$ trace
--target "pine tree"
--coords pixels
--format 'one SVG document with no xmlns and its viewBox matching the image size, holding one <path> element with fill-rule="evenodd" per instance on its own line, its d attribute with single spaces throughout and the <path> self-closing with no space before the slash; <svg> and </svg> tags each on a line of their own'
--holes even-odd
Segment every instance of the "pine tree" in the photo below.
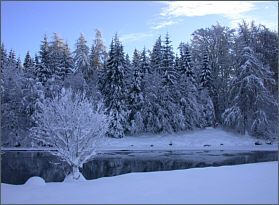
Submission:
<svg viewBox="0 0 279 205">
<path fill-rule="evenodd" d="M 110 118 L 108 136 L 118 138 L 122 138 L 124 135 L 124 127 L 126 123 L 125 119 L 126 115 L 125 100 L 126 102 L 125 95 L 126 91 L 125 86 L 125 60 L 123 51 L 123 47 L 120 42 L 117 35 L 116 35 L 110 46 L 109 56 L 105 68 L 101 74 L 100 86 L 100 90 L 104 99 L 104 103 L 106 108 L 106 113 Z"/>
<path fill-rule="evenodd" d="M 150 65 L 147 73 L 145 73 L 144 78 L 145 87 L 144 92 L 144 112 L 143 110 L 144 116 L 144 124 L 146 132 L 157 133 L 161 132 L 163 129 L 163 122 L 162 124 L 163 115 L 161 103 L 161 93 L 160 89 L 162 84 L 162 71 L 161 67 L 162 61 L 162 47 L 161 36 L 156 41 L 151 53 Z"/>
<path fill-rule="evenodd" d="M 23 64 L 25 70 L 26 69 L 30 69 L 34 67 L 34 63 L 33 60 L 30 55 L 29 51 L 28 50 Z"/>
<path fill-rule="evenodd" d="M 200 79 L 200 85 L 201 89 L 207 88 L 208 91 L 211 95 L 212 87 L 212 82 L 211 71 L 209 67 L 209 63 L 207 54 L 205 52 L 203 59 L 203 65 L 201 70 Z"/>
<path fill-rule="evenodd" d="M 47 38 L 47 37 L 45 34 L 43 41 L 40 43 L 42 43 L 40 47 L 39 55 L 40 63 L 37 69 L 37 76 L 38 80 L 42 83 L 42 85 L 47 87 L 47 83 L 51 78 L 52 74 L 50 68 L 50 59 L 51 61 L 50 52 L 49 44 Z"/>
<path fill-rule="evenodd" d="M 178 84 L 179 96 L 177 100 L 180 104 L 180 108 L 183 116 L 181 119 L 183 122 L 184 120 L 182 128 L 187 130 L 192 129 L 196 127 L 203 127 L 203 121 L 201 120 L 202 116 L 202 106 L 199 101 L 200 94 L 197 88 L 198 86 L 196 80 L 196 78 L 194 74 L 191 60 L 191 56 L 188 45 L 181 43 L 179 47 L 180 53 L 180 57 L 178 60 L 179 75 Z"/>
<path fill-rule="evenodd" d="M 142 111 L 144 103 L 143 101 L 142 80 L 143 75 L 141 71 L 141 57 L 139 52 L 135 49 L 133 57 L 132 70 L 131 83 L 131 87 L 129 91 L 129 106 L 128 108 L 130 113 L 128 118 L 129 126 L 129 132 L 132 134 L 138 133 L 142 131 L 143 131 L 143 124 Z"/>
<path fill-rule="evenodd" d="M 7 52 L 5 48 L 3 42 L 1 45 L 1 68 L 7 64 L 8 58 Z"/>
<path fill-rule="evenodd" d="M 81 33 L 79 38 L 76 43 L 76 48 L 74 52 L 74 58 L 75 66 L 75 70 L 83 73 L 85 79 L 87 80 L 89 79 L 89 75 L 91 68 L 90 69 L 89 53 L 89 49 L 87 45 L 86 46 L 87 41 L 85 39 L 83 34 Z"/>
<path fill-rule="evenodd" d="M 36 70 L 39 68 L 40 64 L 39 56 L 36 54 L 35 53 L 34 62 Z"/>
<path fill-rule="evenodd" d="M 71 53 L 70 49 L 67 42 L 64 45 L 63 49 L 62 62 L 62 69 L 61 69 L 59 74 L 63 80 L 68 76 L 74 72 L 74 61 L 72 56 Z"/>
<path fill-rule="evenodd" d="M 160 101 L 162 109 L 163 114 L 161 119 L 162 121 L 163 128 L 162 132 L 171 132 L 176 131 L 178 130 L 177 125 L 178 116 L 176 116 L 179 110 L 176 99 L 177 95 L 176 89 L 177 83 L 177 79 L 178 75 L 176 69 L 175 71 L 174 62 L 174 54 L 169 37 L 168 32 L 166 35 L 162 52 L 163 57 L 162 58 L 161 71 L 162 69 L 162 86 L 160 90 L 161 95 L 161 99 Z"/>
<path fill-rule="evenodd" d="M 24 70 L 23 69 L 22 63 L 20 57 L 18 57 L 16 64 L 16 68 L 20 70 Z"/>
<path fill-rule="evenodd" d="M 227 126 L 237 130 L 238 131 L 243 134 L 249 133 L 253 135 L 259 135 L 259 127 L 263 128 L 262 129 L 261 136 L 257 137 L 265 137 L 269 135 L 269 123 L 266 123 L 267 119 L 266 114 L 267 108 L 271 109 L 271 107 L 277 107 L 278 104 L 269 90 L 265 87 L 264 82 L 274 83 L 274 80 L 272 78 L 272 73 L 269 68 L 264 66 L 262 62 L 257 58 L 253 50 L 249 47 L 244 47 L 241 55 L 238 69 L 236 71 L 236 77 L 231 81 L 230 99 L 231 103 L 229 108 L 225 111 L 223 115 L 224 123 Z"/>
<path fill-rule="evenodd" d="M 200 101 L 203 107 L 202 115 L 204 120 L 203 125 L 204 126 L 213 126 L 215 123 L 215 114 L 214 107 L 211 96 L 212 96 L 212 90 L 213 90 L 212 86 L 212 82 L 211 71 L 209 67 L 208 58 L 207 54 L 205 52 L 203 59 L 203 64 L 201 72 L 200 81 L 200 93 L 201 91 L 200 97 Z"/>
<path fill-rule="evenodd" d="M 14 56 L 16 56 L 14 51 L 12 50 L 10 50 L 8 57 L 8 59 L 7 64 L 12 67 L 16 67 L 16 57 Z"/>
<path fill-rule="evenodd" d="M 151 72 L 156 72 L 160 74 L 160 75 L 164 74 L 162 72 L 161 66 L 162 68 L 162 58 L 163 56 L 162 51 L 163 49 L 161 39 L 161 35 L 156 41 L 156 42 L 153 48 L 151 55 L 151 63 L 150 61 L 151 67 Z"/>
<path fill-rule="evenodd" d="M 3 63 L 1 66 L 1 86 L 2 90 L 1 95 L 1 137 L 2 145 L 8 146 L 12 146 L 25 144 L 26 136 L 26 123 L 27 121 L 24 107 L 22 101 L 25 96 L 23 92 L 23 83 L 24 79 L 22 70 L 18 69 L 15 58 L 15 52 L 11 50 L 7 59 L 2 59 L 5 55 L 5 50 L 2 46 L 1 53 L 1 59 Z"/>
<path fill-rule="evenodd" d="M 105 62 L 107 58 L 106 48 L 102 39 L 102 33 L 97 29 L 94 31 L 96 32 L 95 39 L 91 48 L 90 53 L 90 65 L 93 71 L 97 71 L 103 68 Z"/>
</svg>

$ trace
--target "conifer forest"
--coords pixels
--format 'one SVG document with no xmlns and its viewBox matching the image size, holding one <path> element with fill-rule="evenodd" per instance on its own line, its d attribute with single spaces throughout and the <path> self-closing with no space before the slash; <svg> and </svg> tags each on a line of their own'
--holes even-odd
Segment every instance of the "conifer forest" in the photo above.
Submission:
<svg viewBox="0 0 279 205">
<path fill-rule="evenodd" d="M 203 28 L 193 31 L 190 42 L 181 42 L 178 48 L 172 48 L 172 36 L 166 33 L 158 37 L 154 44 L 153 48 L 137 48 L 130 56 L 126 53 L 117 33 L 113 36 L 109 46 L 104 44 L 101 31 L 97 30 L 90 41 L 82 34 L 77 38 L 73 52 L 68 44 L 56 32 L 50 37 L 45 35 L 40 43 L 40 49 L 34 57 L 28 51 L 24 59 L 17 58 L 14 50 L 7 51 L 3 41 L 1 47 L 1 137 L 2 147 L 30 147 L 34 145 L 45 146 L 50 140 L 42 140 L 51 134 L 80 132 L 80 136 L 89 136 L 103 134 L 108 137 L 117 138 L 148 133 L 152 134 L 165 133 L 173 133 L 216 126 L 216 123 L 229 131 L 264 139 L 275 139 L 278 134 L 278 32 L 270 30 L 263 25 L 258 25 L 253 22 L 242 21 L 235 30 L 217 23 L 208 28 Z M 89 143 L 88 138 L 84 138 L 83 144 Z M 85 162 L 88 154 L 80 159 Z"/>
</svg>

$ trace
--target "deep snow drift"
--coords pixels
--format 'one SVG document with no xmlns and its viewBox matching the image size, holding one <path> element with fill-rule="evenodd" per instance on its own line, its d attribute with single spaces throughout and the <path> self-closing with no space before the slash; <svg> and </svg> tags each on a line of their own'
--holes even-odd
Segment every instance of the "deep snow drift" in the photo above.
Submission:
<svg viewBox="0 0 279 205">
<path fill-rule="evenodd" d="M 157 203 L 161 204 L 188 203 L 233 203 L 231 204 L 239 203 L 262 204 L 272 203 L 275 204 L 278 202 L 278 162 L 265 162 L 250 164 L 218 167 L 198 168 L 170 171 L 164 171 L 144 173 L 132 173 L 111 177 L 106 177 L 82 182 L 62 183 L 43 183 L 38 178 L 31 180 L 26 185 L 15 185 L 1 184 L 1 193 L 2 203 L 24 203 L 28 204 L 35 203 L 39 204 L 46 203 L 61 203 L 68 204 L 73 203 L 77 204 L 84 203 L 118 203 L 122 204 L 129 203 Z M 40 181 L 40 183 L 35 182 Z"/>
</svg>

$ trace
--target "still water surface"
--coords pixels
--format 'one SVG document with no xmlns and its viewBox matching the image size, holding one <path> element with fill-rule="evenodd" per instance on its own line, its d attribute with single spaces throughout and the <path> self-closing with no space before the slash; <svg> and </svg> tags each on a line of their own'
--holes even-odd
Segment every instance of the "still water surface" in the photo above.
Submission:
<svg viewBox="0 0 279 205">
<path fill-rule="evenodd" d="M 83 165 L 83 167 L 79 170 L 82 172 L 86 179 L 93 179 L 102 177 L 113 176 L 133 172 L 145 172 L 154 171 L 173 170 L 200 167 L 231 165 L 249 163 L 272 161 L 278 161 L 278 151 L 239 151 L 227 150 L 229 151 L 215 150 L 210 151 L 204 150 L 179 150 L 175 151 L 163 150 L 154 150 L 150 151 L 142 150 L 135 151 L 121 150 L 119 151 L 105 151 L 100 153 L 92 160 Z M 1 182 L 11 184 L 24 184 L 31 176 L 39 176 L 45 179 L 46 182 L 61 182 L 70 171 L 70 167 L 64 162 L 62 162 L 56 157 L 47 152 L 29 151 L 2 151 L 1 158 Z"/>
</svg>

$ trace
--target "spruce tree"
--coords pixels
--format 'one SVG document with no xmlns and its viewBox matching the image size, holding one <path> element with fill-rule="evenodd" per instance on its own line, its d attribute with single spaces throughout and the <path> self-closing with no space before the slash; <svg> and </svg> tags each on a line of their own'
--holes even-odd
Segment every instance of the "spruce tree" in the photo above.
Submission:
<svg viewBox="0 0 279 205">
<path fill-rule="evenodd" d="M 90 69 L 89 54 L 89 49 L 87 45 L 86 46 L 87 41 L 85 39 L 84 35 L 81 33 L 79 38 L 76 43 L 76 48 L 74 52 L 74 56 L 75 68 L 76 71 L 83 73 L 84 78 L 87 80 L 89 79 L 89 75 L 91 68 Z"/>
<path fill-rule="evenodd" d="M 20 57 L 18 57 L 16 64 L 16 68 L 20 70 L 24 70 L 23 69 L 22 63 Z"/>
<path fill-rule="evenodd" d="M 200 101 L 203 107 L 202 110 L 202 115 L 204 120 L 202 124 L 202 126 L 213 126 L 215 123 L 215 115 L 214 106 L 212 100 L 212 89 L 213 91 L 212 85 L 212 81 L 211 72 L 208 61 L 208 57 L 206 53 L 204 53 L 203 60 L 203 65 L 201 70 L 200 83 L 200 93 L 201 91 L 200 97 Z"/>
<path fill-rule="evenodd" d="M 231 102 L 229 108 L 225 110 L 223 117 L 225 125 L 238 131 L 243 134 L 247 133 L 259 137 L 268 137 L 270 134 L 270 127 L 272 123 L 265 123 L 269 120 L 266 114 L 268 111 L 272 110 L 276 112 L 276 108 L 278 104 L 271 93 L 266 87 L 264 82 L 274 83 L 274 80 L 272 78 L 272 73 L 269 69 L 269 67 L 264 66 L 262 62 L 257 58 L 253 50 L 249 47 L 244 47 L 240 58 L 239 67 L 236 71 L 236 75 L 233 79 L 231 83 L 231 88 L 229 98 Z M 261 128 L 261 131 L 258 129 Z"/>
<path fill-rule="evenodd" d="M 49 42 L 48 44 L 47 36 L 45 35 L 43 40 L 41 43 L 39 54 L 40 63 L 37 69 L 37 76 L 38 80 L 42 83 L 42 85 L 47 87 L 48 86 L 47 83 L 51 78 L 52 74 L 50 68 L 50 59 L 51 61 L 50 53 Z"/>
<path fill-rule="evenodd" d="M 139 52 L 135 49 L 133 57 L 131 83 L 131 87 L 129 91 L 129 116 L 128 120 L 129 126 L 129 132 L 132 134 L 138 133 L 142 131 L 143 131 L 143 124 L 142 111 L 144 103 L 143 102 L 142 79 L 143 75 L 141 71 L 141 57 Z"/>
<path fill-rule="evenodd" d="M 123 47 L 120 42 L 117 35 L 116 35 L 110 46 L 109 55 L 105 68 L 101 73 L 100 88 L 104 101 L 104 104 L 106 108 L 106 113 L 110 119 L 109 126 L 109 130 L 107 133 L 108 137 L 121 138 L 124 136 L 124 132 L 126 121 L 125 119 L 127 115 L 126 111 L 125 102 L 126 101 L 125 96 L 126 89 L 125 88 L 125 66 L 126 68 Z"/>
<path fill-rule="evenodd" d="M 29 69 L 34 67 L 34 63 L 33 60 L 30 55 L 29 51 L 28 50 L 23 64 L 24 68 L 25 69 Z"/>
</svg>

